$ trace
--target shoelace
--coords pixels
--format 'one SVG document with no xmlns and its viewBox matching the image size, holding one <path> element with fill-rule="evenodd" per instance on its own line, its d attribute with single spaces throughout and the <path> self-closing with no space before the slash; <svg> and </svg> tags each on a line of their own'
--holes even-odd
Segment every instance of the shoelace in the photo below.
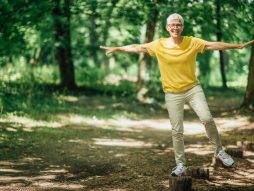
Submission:
<svg viewBox="0 0 254 191">
<path fill-rule="evenodd" d="M 226 152 L 223 152 L 219 153 L 220 156 L 225 159 L 227 158 L 231 158 L 230 157 Z"/>
<path fill-rule="evenodd" d="M 178 165 L 172 169 L 172 171 L 177 170 L 175 169 L 180 168 L 180 170 L 182 170 L 184 166 L 185 165 L 179 164 L 181 165 Z"/>
</svg>

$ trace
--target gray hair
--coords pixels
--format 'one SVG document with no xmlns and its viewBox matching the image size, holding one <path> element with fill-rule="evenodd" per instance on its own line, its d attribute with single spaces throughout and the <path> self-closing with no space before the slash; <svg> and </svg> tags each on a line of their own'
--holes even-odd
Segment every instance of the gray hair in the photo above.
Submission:
<svg viewBox="0 0 254 191">
<path fill-rule="evenodd" d="M 184 25 L 184 21 L 183 17 L 179 14 L 178 13 L 174 13 L 170 15 L 167 17 L 167 24 L 169 24 L 171 20 L 177 19 L 180 20 L 181 24 Z"/>
</svg>

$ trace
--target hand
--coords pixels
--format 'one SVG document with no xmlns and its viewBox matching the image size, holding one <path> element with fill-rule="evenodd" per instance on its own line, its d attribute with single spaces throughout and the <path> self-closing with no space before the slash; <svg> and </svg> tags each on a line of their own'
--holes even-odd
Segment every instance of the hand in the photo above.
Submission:
<svg viewBox="0 0 254 191">
<path fill-rule="evenodd" d="M 245 47 L 254 43 L 254 40 L 248 42 L 241 44 L 240 44 L 239 48 L 241 49 Z"/>
<path fill-rule="evenodd" d="M 108 55 L 112 53 L 117 51 L 117 48 L 113 47 L 100 46 L 100 48 L 104 49 L 106 51 L 106 55 Z"/>
</svg>

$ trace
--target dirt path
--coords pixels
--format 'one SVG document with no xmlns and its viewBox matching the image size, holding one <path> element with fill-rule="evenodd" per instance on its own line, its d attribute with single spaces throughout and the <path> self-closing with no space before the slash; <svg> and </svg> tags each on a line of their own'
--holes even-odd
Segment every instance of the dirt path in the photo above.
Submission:
<svg viewBox="0 0 254 191">
<path fill-rule="evenodd" d="M 164 110 L 163 116 L 139 119 L 123 118 L 123 117 L 107 119 L 78 114 L 61 114 L 54 116 L 59 120 L 53 121 L 34 120 L 28 117 L 9 116 L 0 120 L 2 135 L 9 140 L 8 145 L 1 146 L 0 174 L 0 190 L 28 190 L 32 191 L 49 190 L 76 190 L 99 191 L 161 191 L 168 190 L 168 180 L 169 172 L 175 165 L 171 140 L 170 125 Z M 233 190 L 254 190 L 254 152 L 247 152 L 244 159 L 236 159 L 236 164 L 234 168 L 228 169 L 221 168 L 216 170 L 210 168 L 212 175 L 210 180 L 193 180 L 193 187 L 194 191 Z M 187 113 L 185 127 L 186 157 L 190 166 L 197 166 L 210 167 L 213 151 L 204 133 L 203 127 L 193 115 Z M 225 146 L 232 146 L 240 139 L 253 139 L 254 129 L 254 123 L 249 121 L 248 116 L 229 117 L 221 115 L 215 118 L 221 132 Z"/>
</svg>

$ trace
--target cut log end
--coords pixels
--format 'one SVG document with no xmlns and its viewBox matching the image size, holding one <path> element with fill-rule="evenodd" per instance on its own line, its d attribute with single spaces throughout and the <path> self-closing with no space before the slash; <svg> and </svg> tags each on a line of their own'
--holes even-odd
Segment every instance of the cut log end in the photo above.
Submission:
<svg viewBox="0 0 254 191">
<path fill-rule="evenodd" d="M 169 179 L 169 190 L 172 191 L 191 191 L 192 189 L 192 178 L 189 176 L 184 176 L 176 177 L 170 176 Z"/>
<path fill-rule="evenodd" d="M 242 149 L 245 151 L 253 151 L 254 150 L 253 143 L 250 141 L 244 141 L 243 144 Z"/>
<path fill-rule="evenodd" d="M 251 141 L 237 141 L 237 143 L 236 143 L 239 148 L 242 148 L 243 151 L 254 151 L 254 143 Z"/>
</svg>

